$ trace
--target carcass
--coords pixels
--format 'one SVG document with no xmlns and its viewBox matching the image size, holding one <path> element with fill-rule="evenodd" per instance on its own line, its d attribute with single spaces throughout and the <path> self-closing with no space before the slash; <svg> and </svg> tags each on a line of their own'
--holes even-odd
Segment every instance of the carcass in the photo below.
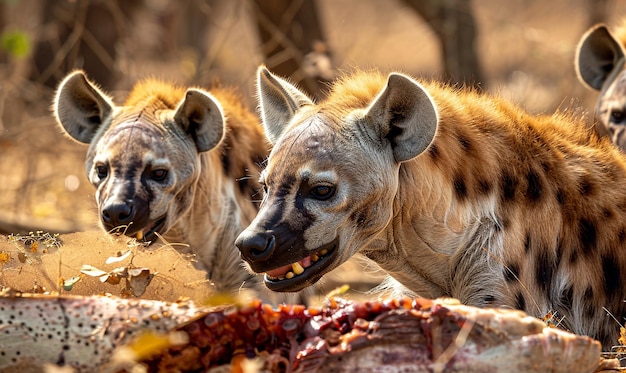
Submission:
<svg viewBox="0 0 626 373">
<path fill-rule="evenodd" d="M 267 372 L 510 372 L 593 372 L 599 369 L 618 369 L 617 360 L 601 360 L 601 345 L 588 337 L 575 335 L 547 326 L 544 322 L 518 311 L 467 307 L 452 299 L 397 299 L 357 302 L 331 297 L 324 306 L 283 305 L 274 308 L 257 300 L 243 304 L 206 307 L 183 301 L 174 303 L 103 296 L 61 296 L 5 292 L 0 298 L 0 371 L 42 371 L 44 366 L 65 366 L 79 372 L 128 372 L 137 369 L 152 372 L 260 371 Z"/>
</svg>

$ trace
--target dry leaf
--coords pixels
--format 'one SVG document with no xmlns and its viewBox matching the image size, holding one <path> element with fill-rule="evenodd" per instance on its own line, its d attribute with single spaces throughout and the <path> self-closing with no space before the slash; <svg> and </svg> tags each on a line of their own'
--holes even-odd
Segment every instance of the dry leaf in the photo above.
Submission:
<svg viewBox="0 0 626 373">
<path fill-rule="evenodd" d="M 124 253 L 117 256 L 113 256 L 106 259 L 105 263 L 108 264 L 118 263 L 128 258 L 131 254 L 132 253 L 131 250 L 129 250 Z"/>
</svg>

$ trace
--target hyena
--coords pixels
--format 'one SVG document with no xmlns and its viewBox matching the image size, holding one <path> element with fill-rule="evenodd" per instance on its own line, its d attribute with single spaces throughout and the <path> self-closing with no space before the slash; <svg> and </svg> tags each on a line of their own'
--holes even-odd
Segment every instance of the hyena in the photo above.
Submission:
<svg viewBox="0 0 626 373">
<path fill-rule="evenodd" d="M 626 61 L 624 47 L 626 43 L 626 19 L 621 26 L 611 32 L 606 25 L 597 25 L 589 29 L 583 36 L 578 46 L 575 61 L 576 69 L 579 80 L 587 87 L 600 92 L 595 111 L 596 121 L 596 130 L 600 135 L 607 136 L 624 151 L 626 151 L 626 72 L 624 65 Z"/>
<path fill-rule="evenodd" d="M 400 73 L 383 74 L 378 71 L 358 71 L 335 82 L 328 97 L 317 104 L 284 79 L 261 67 L 258 72 L 258 95 L 263 126 L 273 147 L 260 179 L 265 191 L 259 213 L 235 242 L 254 273 L 265 273 L 264 282 L 269 289 L 281 292 L 297 291 L 310 285 L 357 253 L 375 262 L 404 287 L 423 297 L 452 296 L 469 305 L 511 307 L 541 318 L 550 313 L 564 317 L 560 325 L 573 332 L 592 336 L 608 347 L 617 341 L 619 326 L 607 312 L 622 323 L 626 314 L 626 171 L 626 157 L 606 139 L 597 138 L 579 119 L 562 112 L 549 116 L 533 116 L 505 100 L 428 81 L 421 82 Z"/>
<path fill-rule="evenodd" d="M 122 233 L 146 242 L 155 242 L 160 234 L 167 242 L 188 244 L 208 274 L 217 291 L 234 291 L 243 286 L 263 288 L 262 282 L 247 272 L 233 241 L 257 213 L 260 187 L 257 181 L 261 164 L 267 157 L 269 146 L 257 117 L 246 109 L 235 91 L 223 88 L 208 91 L 198 88 L 184 89 L 153 79 L 137 82 L 122 106 L 117 106 L 109 96 L 87 79 L 81 70 L 69 74 L 60 84 L 54 102 L 54 115 L 69 136 L 81 143 L 89 144 L 86 160 L 86 173 L 96 189 L 96 198 L 101 226 L 109 232 Z"/>
</svg>

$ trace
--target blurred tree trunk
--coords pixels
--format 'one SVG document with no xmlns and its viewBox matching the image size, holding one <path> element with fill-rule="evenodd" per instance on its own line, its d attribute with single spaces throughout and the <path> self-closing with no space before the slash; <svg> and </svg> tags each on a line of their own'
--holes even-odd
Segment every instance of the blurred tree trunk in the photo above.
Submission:
<svg viewBox="0 0 626 373">
<path fill-rule="evenodd" d="M 87 74 L 106 89 L 112 89 L 117 79 L 115 66 L 118 43 L 126 31 L 127 21 L 131 16 L 134 10 L 143 1 L 139 0 L 119 0 L 115 1 L 105 0 L 46 0 L 44 4 L 41 31 L 35 47 L 32 70 L 30 78 L 51 88 L 55 88 L 60 80 L 72 69 L 79 68 L 86 70 Z"/>
<path fill-rule="evenodd" d="M 453 82 L 459 82 L 469 86 L 484 88 L 485 81 L 475 49 L 475 42 L 477 34 L 477 28 L 471 5 L 471 0 L 403 0 L 405 4 L 415 10 L 430 26 L 436 35 L 440 43 L 442 60 L 444 65 L 444 79 Z"/>
<path fill-rule="evenodd" d="M 258 32 L 262 45 L 262 52 L 265 58 L 265 64 L 274 72 L 280 75 L 289 77 L 312 96 L 320 97 L 324 95 L 324 83 L 334 79 L 334 69 L 332 65 L 330 53 L 318 16 L 317 5 L 314 0 L 254 0 L 257 9 L 255 13 Z"/>
</svg>

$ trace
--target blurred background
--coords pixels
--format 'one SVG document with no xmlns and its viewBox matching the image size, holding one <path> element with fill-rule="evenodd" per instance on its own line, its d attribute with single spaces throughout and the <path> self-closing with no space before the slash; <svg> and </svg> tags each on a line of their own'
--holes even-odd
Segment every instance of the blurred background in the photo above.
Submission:
<svg viewBox="0 0 626 373">
<path fill-rule="evenodd" d="M 439 79 L 453 85 L 467 85 L 509 98 L 534 113 L 550 113 L 558 109 L 592 110 L 597 94 L 585 89 L 577 80 L 573 64 L 576 45 L 587 28 L 601 21 L 617 27 L 626 14 L 626 2 L 615 0 L 311 0 L 0 0 L 0 233 L 22 233 L 38 229 L 61 233 L 96 228 L 94 190 L 85 177 L 84 158 L 87 147 L 73 142 L 57 128 L 49 110 L 55 87 L 67 72 L 79 67 L 121 103 L 134 81 L 150 75 L 185 85 L 233 85 L 239 88 L 252 111 L 255 107 L 254 80 L 256 67 L 263 62 L 273 71 L 289 77 L 316 98 L 324 97 L 326 84 L 343 72 L 358 67 L 377 67 L 386 71 L 401 71 L 419 77 Z"/>
</svg>

